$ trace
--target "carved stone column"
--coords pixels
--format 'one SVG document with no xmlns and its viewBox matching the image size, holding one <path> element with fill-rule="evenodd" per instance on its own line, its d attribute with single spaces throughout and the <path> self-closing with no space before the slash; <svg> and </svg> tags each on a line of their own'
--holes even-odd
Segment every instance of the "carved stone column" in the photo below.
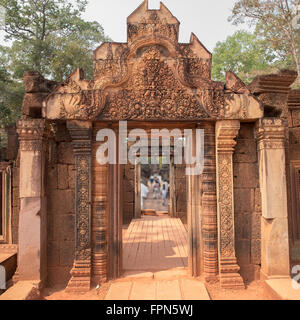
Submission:
<svg viewBox="0 0 300 320">
<path fill-rule="evenodd" d="M 75 198 L 75 259 L 73 267 L 71 271 L 71 278 L 66 289 L 69 291 L 76 292 L 85 292 L 90 290 L 91 276 L 91 135 L 92 127 L 91 123 L 78 121 L 68 121 L 67 126 L 71 136 L 75 159 L 75 173 L 76 177 Z"/>
<path fill-rule="evenodd" d="M 216 153 L 217 175 L 217 196 L 218 228 L 219 266 L 220 283 L 223 288 L 231 288 L 233 289 L 244 288 L 243 280 L 238 272 L 240 268 L 237 263 L 235 251 L 234 218 L 234 204 L 233 181 L 233 154 L 236 143 L 235 139 L 240 128 L 240 124 L 239 121 L 233 120 L 216 121 Z"/>
<path fill-rule="evenodd" d="M 290 267 L 289 262 L 288 216 L 287 203 L 286 174 L 285 151 L 285 141 L 286 137 L 285 132 L 286 128 L 286 124 L 285 120 L 274 118 L 263 118 L 257 124 L 257 134 L 259 158 L 259 169 L 260 187 L 262 199 L 262 221 L 261 262 L 261 272 L 266 278 L 275 277 L 289 276 Z"/>
<path fill-rule="evenodd" d="M 203 248 L 203 268 L 205 280 L 209 282 L 217 280 L 218 270 L 218 255 L 217 232 L 217 207 L 216 184 L 216 172 L 215 149 L 215 127 L 214 123 L 207 123 L 202 126 L 204 130 L 204 169 L 202 179 L 202 226 Z"/>
<path fill-rule="evenodd" d="M 46 251 L 47 237 L 46 212 L 46 200 L 44 186 L 44 172 L 46 149 L 45 133 L 47 133 L 45 120 L 39 119 L 28 119 L 17 121 L 17 131 L 19 136 L 20 148 L 20 202 L 19 225 L 18 265 L 19 280 L 34 280 L 38 282 L 42 285 L 46 279 L 47 265 L 47 255 Z"/>
</svg>

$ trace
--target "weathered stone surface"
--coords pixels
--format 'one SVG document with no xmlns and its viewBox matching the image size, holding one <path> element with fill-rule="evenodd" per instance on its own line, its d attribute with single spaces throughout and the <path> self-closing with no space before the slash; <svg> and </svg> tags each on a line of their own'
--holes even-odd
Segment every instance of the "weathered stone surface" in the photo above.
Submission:
<svg viewBox="0 0 300 320">
<path fill-rule="evenodd" d="M 58 176 L 57 182 L 58 180 L 58 189 L 62 189 L 63 190 L 68 188 L 69 186 L 69 176 L 68 167 L 69 166 L 65 165 L 58 164 L 58 168 L 57 172 Z"/>
<path fill-rule="evenodd" d="M 255 199 L 254 194 L 254 189 L 249 189 L 235 188 L 234 191 L 234 197 L 235 213 L 239 213 L 252 212 L 254 209 L 254 203 Z"/>
<path fill-rule="evenodd" d="M 233 158 L 234 163 L 235 162 L 246 162 L 253 163 L 257 161 L 256 147 L 256 143 L 254 140 L 246 139 L 238 139 L 236 147 Z"/>
<path fill-rule="evenodd" d="M 47 189 L 51 192 L 50 190 L 54 190 L 58 188 L 57 175 L 58 177 L 57 170 L 57 166 L 48 166 L 47 169 Z"/>
<path fill-rule="evenodd" d="M 262 218 L 262 242 L 261 251 L 262 271 L 265 275 L 270 276 L 290 276 L 289 255 L 289 248 L 288 229 L 287 218 L 275 218 L 271 220 Z"/>
<path fill-rule="evenodd" d="M 60 251 L 59 252 L 60 262 L 60 266 L 72 266 L 74 261 L 75 244 L 71 241 L 65 241 L 61 243 Z"/>
<path fill-rule="evenodd" d="M 261 262 L 261 240 L 257 239 L 253 239 L 255 240 L 251 240 L 251 263 L 259 265 Z"/>
<path fill-rule="evenodd" d="M 242 265 L 240 271 L 240 273 L 244 280 L 249 283 L 249 282 L 257 280 L 260 280 L 260 266 L 258 265 L 249 264 L 247 265 Z"/>
<path fill-rule="evenodd" d="M 34 118 L 40 118 L 41 116 L 41 112 L 44 99 L 47 97 L 48 93 L 26 93 L 23 99 L 22 108 L 22 114 Z"/>
<path fill-rule="evenodd" d="M 68 179 L 69 187 L 70 189 L 74 189 L 75 187 L 75 166 L 71 165 L 69 165 L 68 168 Z"/>
<path fill-rule="evenodd" d="M 29 71 L 24 75 L 24 79 L 25 89 L 26 93 L 37 93 L 42 92 L 49 93 L 53 90 L 57 83 L 54 81 L 47 80 L 39 73 L 35 71 Z"/>
<path fill-rule="evenodd" d="M 298 127 L 296 126 L 300 126 L 300 110 L 293 110 L 292 112 L 292 116 L 293 126 Z"/>
<path fill-rule="evenodd" d="M 243 265 L 251 263 L 250 262 L 250 240 L 246 239 L 241 239 L 243 240 L 236 240 L 235 245 L 236 243 L 236 255 L 238 262 L 239 265 Z"/>
<path fill-rule="evenodd" d="M 71 268 L 70 266 L 66 267 L 61 266 L 55 267 L 48 267 L 48 279 L 47 277 L 48 282 L 49 283 L 47 283 L 49 287 L 55 286 L 59 284 L 64 284 L 68 282 L 70 278 L 70 272 Z"/>
<path fill-rule="evenodd" d="M 60 142 L 58 146 L 58 159 L 59 163 L 66 164 L 74 165 L 75 164 L 73 148 L 70 142 Z"/>
<path fill-rule="evenodd" d="M 54 215 L 65 214 L 71 213 L 74 212 L 75 205 L 74 202 L 75 196 L 74 191 L 70 190 L 53 190 L 49 196 L 48 203 L 48 208 Z"/>
<path fill-rule="evenodd" d="M 13 188 L 18 187 L 19 187 L 19 181 L 20 175 L 20 171 L 18 167 L 13 167 L 12 170 L 12 186 Z"/>
<path fill-rule="evenodd" d="M 258 179 L 258 168 L 256 164 L 254 163 L 234 163 L 234 186 L 237 188 L 256 188 L 259 186 Z"/>
<path fill-rule="evenodd" d="M 162 4 L 160 10 L 148 10 L 146 1 L 127 19 L 128 31 L 128 43 L 104 43 L 95 50 L 95 69 L 93 81 L 84 80 L 83 70 L 78 69 L 72 74 L 47 97 L 43 109 L 43 116 L 48 119 L 83 120 L 179 120 L 220 119 L 257 119 L 263 117 L 263 110 L 258 100 L 250 94 L 249 89 L 231 72 L 227 73 L 226 89 L 223 83 L 211 80 L 212 55 L 192 33 L 189 44 L 178 43 L 179 22 Z"/>
<path fill-rule="evenodd" d="M 241 127 L 238 134 L 238 139 L 250 139 L 254 140 L 255 139 L 254 134 L 255 130 L 254 125 L 253 123 L 241 123 Z"/>
<path fill-rule="evenodd" d="M 249 214 L 235 214 L 235 236 L 237 240 L 248 239 L 252 238 L 251 237 L 251 214 L 247 213 Z"/>
<path fill-rule="evenodd" d="M 47 250 L 47 257 L 48 261 L 47 262 L 49 267 L 55 266 L 59 266 L 60 262 L 59 257 L 59 242 L 57 241 L 48 241 Z"/>
<path fill-rule="evenodd" d="M 61 240 L 64 241 L 75 241 L 74 224 L 75 226 L 75 215 L 73 214 L 69 214 L 61 216 Z"/>
<path fill-rule="evenodd" d="M 263 117 L 263 108 L 261 103 L 253 96 L 246 94 L 225 94 L 225 119 L 258 119 Z"/>
<path fill-rule="evenodd" d="M 251 216 L 251 239 L 261 239 L 261 213 L 253 213 Z"/>
<path fill-rule="evenodd" d="M 245 93 L 249 94 L 251 92 L 241 79 L 238 78 L 232 71 L 228 71 L 226 74 L 226 83 L 225 88 L 228 90 L 230 90 L 235 93 L 241 94 Z"/>
<path fill-rule="evenodd" d="M 256 188 L 255 191 L 255 212 L 261 212 L 261 195 L 260 188 Z"/>
</svg>

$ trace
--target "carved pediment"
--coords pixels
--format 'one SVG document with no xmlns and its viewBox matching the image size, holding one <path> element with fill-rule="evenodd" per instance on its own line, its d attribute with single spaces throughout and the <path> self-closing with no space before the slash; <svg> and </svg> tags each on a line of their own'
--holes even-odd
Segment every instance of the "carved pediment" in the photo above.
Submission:
<svg viewBox="0 0 300 320">
<path fill-rule="evenodd" d="M 192 33 L 189 44 L 178 43 L 179 22 L 162 3 L 159 10 L 148 10 L 148 1 L 144 1 L 142 5 L 128 17 L 128 43 L 103 43 L 94 53 L 95 72 L 93 81 L 84 80 L 82 72 L 79 68 L 45 100 L 43 113 L 48 119 L 108 120 L 112 121 L 123 120 L 186 120 L 221 119 L 234 116 L 246 116 L 250 114 L 244 110 L 253 102 L 247 89 L 236 77 L 231 75 L 226 88 L 224 83 L 212 81 L 211 76 L 212 55 Z M 238 86 L 238 92 L 233 91 Z"/>
</svg>

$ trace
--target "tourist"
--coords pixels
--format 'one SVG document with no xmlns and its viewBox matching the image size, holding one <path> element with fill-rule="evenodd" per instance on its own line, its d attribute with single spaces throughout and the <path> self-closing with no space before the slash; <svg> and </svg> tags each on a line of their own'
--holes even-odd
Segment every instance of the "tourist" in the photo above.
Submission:
<svg viewBox="0 0 300 320">
<path fill-rule="evenodd" d="M 153 193 L 153 199 L 157 199 L 159 198 L 160 190 L 160 184 L 158 179 L 155 179 L 153 191 L 154 195 Z"/>
<path fill-rule="evenodd" d="M 162 201 L 163 199 L 162 205 L 165 206 L 166 206 L 166 200 L 168 192 L 167 185 L 166 183 L 163 183 L 162 188 Z"/>
<path fill-rule="evenodd" d="M 144 199 L 146 199 L 148 195 L 149 190 L 147 186 L 142 182 L 141 185 L 141 208 L 143 211 L 144 207 Z"/>
</svg>

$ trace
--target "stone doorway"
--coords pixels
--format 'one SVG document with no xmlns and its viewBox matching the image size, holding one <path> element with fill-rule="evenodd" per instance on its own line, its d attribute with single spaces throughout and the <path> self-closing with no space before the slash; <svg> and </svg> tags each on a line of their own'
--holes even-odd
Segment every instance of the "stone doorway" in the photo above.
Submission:
<svg viewBox="0 0 300 320">
<path fill-rule="evenodd" d="M 141 164 L 141 176 L 140 180 L 141 190 L 141 210 L 142 214 L 155 215 L 166 215 L 170 214 L 170 210 L 169 206 L 170 200 L 170 164 L 162 164 L 161 157 L 159 160 L 160 164 Z"/>
<path fill-rule="evenodd" d="M 165 123 L 159 124 L 152 124 L 138 123 L 134 128 L 144 128 L 147 132 L 147 137 L 143 137 L 148 140 L 148 152 L 149 156 L 146 163 L 133 165 L 125 165 L 124 170 L 123 181 L 120 182 L 123 187 L 123 203 L 119 206 L 124 208 L 123 215 L 122 242 L 122 268 L 121 273 L 157 272 L 162 270 L 179 269 L 187 274 L 188 256 L 187 225 L 183 225 L 182 221 L 186 223 L 187 205 L 182 211 L 182 220 L 176 214 L 176 183 L 174 173 L 175 169 L 173 153 L 173 139 L 171 139 L 170 154 L 166 156 L 163 155 L 162 138 L 160 139 L 158 152 L 154 157 L 150 147 L 150 128 L 162 130 L 169 126 L 173 129 L 175 125 Z M 187 189 L 183 188 L 181 198 L 187 199 Z M 177 187 L 182 189 L 182 184 Z M 187 179 L 183 174 L 183 179 Z M 180 238 L 175 236 L 180 234 Z"/>
</svg>

